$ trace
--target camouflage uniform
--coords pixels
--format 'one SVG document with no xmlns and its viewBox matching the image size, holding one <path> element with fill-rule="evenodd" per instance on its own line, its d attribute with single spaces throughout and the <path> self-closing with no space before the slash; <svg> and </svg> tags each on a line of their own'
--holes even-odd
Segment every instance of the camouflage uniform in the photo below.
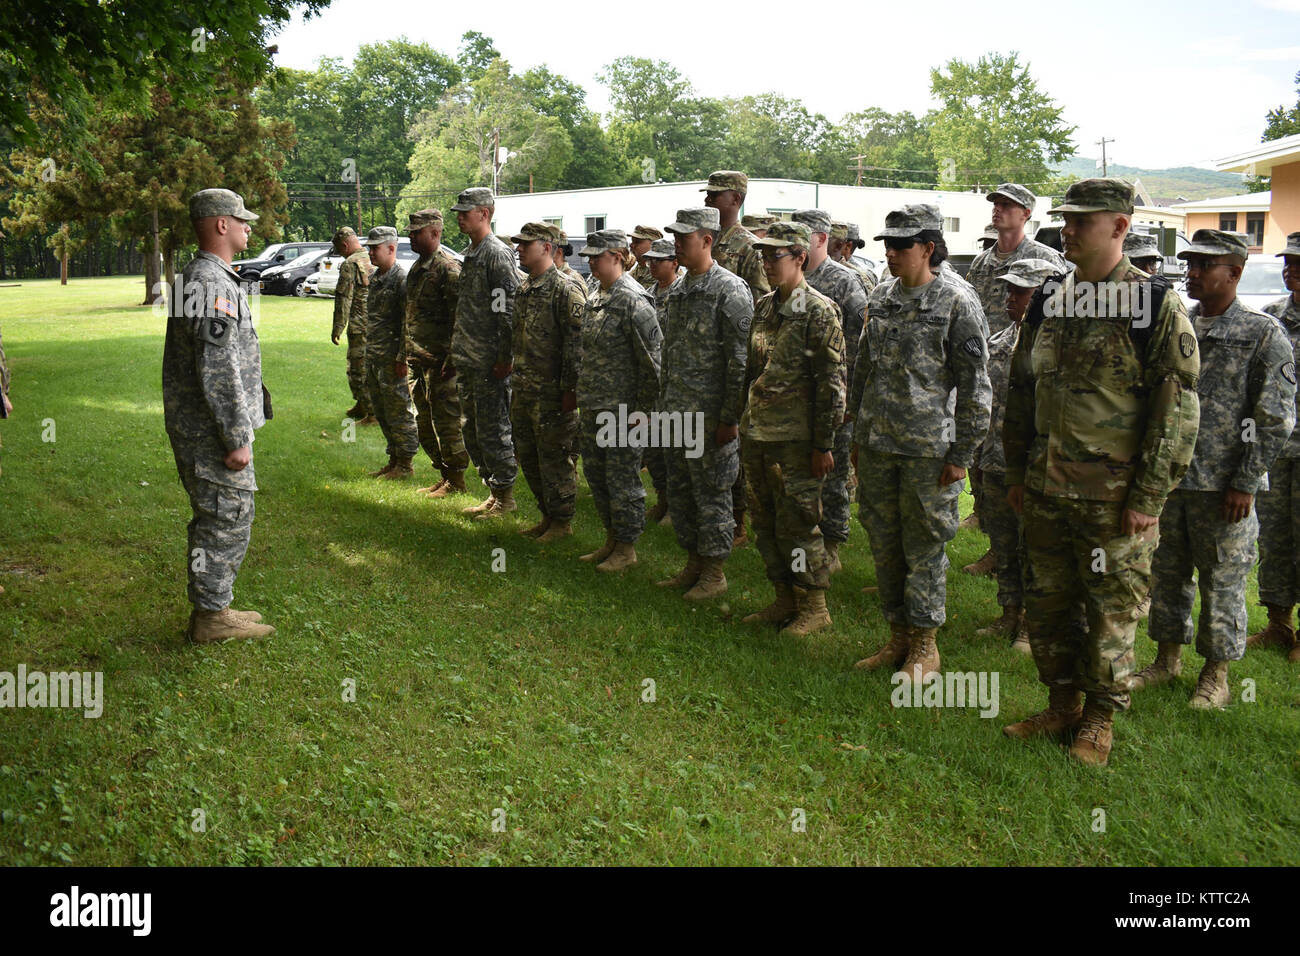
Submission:
<svg viewBox="0 0 1300 956">
<path fill-rule="evenodd" d="M 374 275 L 370 284 L 367 303 L 366 348 L 367 383 L 372 412 L 378 420 L 386 440 L 386 451 L 389 457 L 409 462 L 419 449 L 419 437 L 408 375 L 397 377 L 394 365 L 402 358 L 407 307 L 405 273 L 394 263 L 386 273 Z M 396 231 L 391 227 L 378 227 L 371 232 L 366 244 L 373 245 L 396 241 Z"/>
<path fill-rule="evenodd" d="M 942 487 L 937 484 L 945 464 L 968 468 L 988 426 L 991 392 L 987 373 L 986 326 L 976 298 L 941 270 L 915 295 L 905 294 L 900 279 L 880 283 L 868 298 L 867 319 L 858 351 L 849 409 L 857 416 L 852 442 L 858 446 L 859 517 L 869 533 L 884 616 L 892 624 L 926 630 L 937 628 L 946 621 L 946 543 L 956 535 L 961 480 Z M 941 225 L 933 206 L 908 206 L 887 216 L 888 229 L 917 231 Z"/>
<path fill-rule="evenodd" d="M 759 299 L 748 344 L 746 372 L 749 400 L 741 422 L 742 456 L 745 462 L 752 519 L 768 578 L 774 582 L 824 590 L 829 585 L 829 564 L 822 538 L 823 479 L 812 476 L 811 453 L 833 451 L 845 413 L 845 347 L 837 307 L 831 300 L 814 289 L 803 279 L 783 303 L 778 290 Z"/>
<path fill-rule="evenodd" d="M 1157 643 L 1192 643 L 1192 613 L 1196 587 L 1191 576 L 1196 570 L 1201 600 L 1196 650 L 1209 661 L 1234 661 L 1243 657 L 1247 633 L 1245 593 L 1247 578 L 1254 561 L 1258 519 L 1253 511 L 1242 521 L 1230 522 L 1222 517 L 1223 494 L 1228 487 L 1252 495 L 1268 485 L 1268 468 L 1288 439 L 1295 423 L 1295 383 L 1285 374 L 1294 357 L 1291 344 L 1274 318 L 1246 307 L 1237 298 L 1222 315 L 1203 320 L 1200 303 L 1193 306 L 1189 318 L 1197 330 L 1201 360 L 1198 386 L 1200 419 L 1193 460 L 1179 487 L 1171 493 L 1161 515 L 1159 543 L 1153 562 L 1149 634 Z M 1253 434 L 1242 435 L 1253 420 Z M 1199 251 L 1194 239 L 1190 252 Z"/>
<path fill-rule="evenodd" d="M 461 270 L 459 261 L 440 246 L 432 255 L 415 263 L 406 276 L 406 318 L 404 354 L 408 367 L 409 387 L 416 414 L 418 440 L 435 467 L 444 474 L 465 471 L 469 460 L 462 434 L 461 415 L 457 376 L 449 358 L 451 336 L 455 318 Z M 444 374 L 449 366 L 452 374 Z"/>
<path fill-rule="evenodd" d="M 348 256 L 340 266 L 335 295 L 332 337 L 339 338 L 346 330 L 347 342 L 347 376 L 350 389 L 361 417 L 368 417 L 371 408 L 366 382 L 365 357 L 366 353 L 365 330 L 367 311 L 367 291 L 375 268 L 369 259 L 366 249 L 362 248 Z"/>
<path fill-rule="evenodd" d="M 4 352 L 2 339 L 0 339 L 0 419 L 8 418 L 8 414 L 4 406 L 3 397 L 7 397 L 9 393 L 10 373 L 6 361 Z"/>
<path fill-rule="evenodd" d="M 193 515 L 188 527 L 187 573 L 189 601 L 199 610 L 218 611 L 230 606 L 234 581 L 247 551 L 254 514 L 255 471 L 253 461 L 237 472 L 224 465 L 225 454 L 253 443 L 254 431 L 266 423 L 259 342 L 246 296 L 232 267 L 214 254 L 201 250 L 182 272 L 182 299 L 201 297 L 201 310 L 183 308 L 169 316 L 164 349 L 162 376 L 165 424 L 181 481 L 189 497 Z"/>
<path fill-rule="evenodd" d="M 1199 367 L 1196 340 L 1180 298 L 1170 290 L 1154 320 L 1147 309 L 1124 308 L 1114 317 L 1064 317 L 1068 304 L 1077 300 L 1075 272 L 1069 272 L 1046 300 L 1044 320 L 1032 308 L 1022 327 L 1010 374 L 1003 438 L 1007 486 L 1026 486 L 1022 517 L 1028 562 L 1025 604 L 1030 643 L 1040 680 L 1050 688 L 1086 691 L 1090 704 L 1113 711 L 1127 709 L 1134 666 L 1134 636 L 1140 605 L 1147 595 L 1158 530 L 1155 526 L 1132 536 L 1120 533 L 1125 508 L 1158 517 L 1171 490 L 1180 481 L 1192 456 L 1199 413 L 1195 388 Z M 1105 281 L 1151 287 L 1151 278 L 1123 257 Z M 1115 180 L 1085 180 L 1070 189 L 1089 183 L 1116 184 Z"/>
<path fill-rule="evenodd" d="M 578 412 L 562 410 L 562 394 L 576 390 L 577 385 L 585 294 L 553 266 L 540 277 L 526 279 L 515 294 L 511 421 L 517 458 L 544 518 L 565 522 L 573 519 L 577 490 L 576 458 L 578 441 Z"/>
<path fill-rule="evenodd" d="M 1260 526 L 1259 598 L 1261 603 L 1291 609 L 1300 601 L 1300 429 L 1295 429 L 1270 468 L 1267 490 L 1261 489 L 1256 498 L 1256 509 Z M 1295 379 L 1295 365 L 1300 362 L 1300 303 L 1295 295 L 1289 295 L 1266 306 L 1263 311 L 1278 319 L 1294 350 L 1289 376 Z M 1300 420 L 1300 395 L 1296 414 Z"/>
<path fill-rule="evenodd" d="M 1042 259 L 1054 264 L 1058 273 L 1066 270 L 1064 259 L 1053 249 L 1025 235 L 1016 248 L 1004 256 L 998 252 L 996 244 L 976 255 L 965 277 L 977 293 L 991 332 L 999 332 L 1010 323 L 1006 308 L 1008 289 L 1006 283 L 997 280 L 1008 272 L 1014 262 L 1024 259 Z M 1019 184 L 1005 183 L 987 194 L 987 200 L 1006 199 L 1032 211 L 1037 198 L 1032 192 Z"/>
<path fill-rule="evenodd" d="M 668 491 L 668 470 L 666 449 L 658 447 L 647 447 L 644 452 L 642 460 L 644 466 L 649 472 L 658 500 L 666 507 Z M 662 331 L 665 316 L 665 310 L 668 292 L 672 284 L 662 287 L 656 282 L 652 282 L 647 290 L 652 296 L 656 312 L 656 319 Z M 648 256 L 656 258 L 676 258 L 675 247 L 671 237 L 655 241 Z M 685 270 L 679 266 L 677 270 L 677 278 L 684 274 Z"/>
<path fill-rule="evenodd" d="M 1006 462 L 1002 440 L 1011 362 L 1020 338 L 1020 323 L 1012 322 L 990 337 L 988 344 L 988 372 L 992 396 L 992 404 L 989 429 L 977 456 L 982 474 L 981 528 L 987 535 L 996 558 L 997 600 L 1000 607 L 1024 607 L 1023 574 L 1025 559 L 1020 516 L 1012 509 L 1007 499 Z"/>
<path fill-rule="evenodd" d="M 645 492 L 640 476 L 642 449 L 599 441 L 598 413 L 609 412 L 617 416 L 621 404 L 629 415 L 634 409 L 647 413 L 654 409 L 659 388 L 662 335 L 650 295 L 626 272 L 600 296 L 588 301 L 581 323 L 581 368 L 577 387 L 581 416 L 583 469 L 603 526 L 611 531 L 616 542 L 635 543 L 645 527 Z"/>
<path fill-rule="evenodd" d="M 500 238 L 490 235 L 465 251 L 452 345 L 452 360 L 459 374 L 462 411 L 465 416 L 464 439 L 471 459 L 493 492 L 511 489 L 518 475 L 510 422 L 510 378 L 497 379 L 492 371 L 494 364 L 508 365 L 512 357 L 514 295 L 520 282 L 512 250 Z"/>
</svg>

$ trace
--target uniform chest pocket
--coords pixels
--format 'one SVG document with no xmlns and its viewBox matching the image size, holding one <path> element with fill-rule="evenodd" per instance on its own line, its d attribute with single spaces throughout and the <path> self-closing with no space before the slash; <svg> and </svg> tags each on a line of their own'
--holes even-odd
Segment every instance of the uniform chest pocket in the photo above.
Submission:
<svg viewBox="0 0 1300 956">
<path fill-rule="evenodd" d="M 1057 372 L 1060 361 L 1059 353 L 1061 337 L 1060 330 L 1053 322 L 1043 322 L 1038 331 L 1031 352 L 1031 368 L 1035 379 L 1054 376 Z"/>
<path fill-rule="evenodd" d="M 1077 341 L 1063 348 L 1062 363 L 1064 370 L 1087 370 L 1083 377 L 1094 386 L 1115 394 L 1133 394 L 1143 387 L 1143 369 L 1128 329 L 1129 319 L 1114 320 L 1092 320 L 1097 324 Z"/>
<path fill-rule="evenodd" d="M 1202 381 L 1206 379 L 1205 370 L 1208 366 L 1214 369 L 1214 380 L 1220 384 L 1244 382 L 1256 344 L 1253 340 L 1207 335 L 1202 343 L 1201 363 L 1202 367 Z"/>
</svg>

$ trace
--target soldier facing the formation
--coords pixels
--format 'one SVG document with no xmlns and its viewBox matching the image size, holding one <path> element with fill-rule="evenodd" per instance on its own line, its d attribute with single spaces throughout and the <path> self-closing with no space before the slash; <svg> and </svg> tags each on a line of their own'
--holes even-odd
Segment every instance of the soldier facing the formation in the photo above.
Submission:
<svg viewBox="0 0 1300 956">
<path fill-rule="evenodd" d="M 331 340 L 336 346 L 346 330 L 347 338 L 347 380 L 355 403 L 345 414 L 359 425 L 375 425 L 378 421 L 371 413 L 366 383 L 365 360 L 365 329 L 368 287 L 374 267 L 354 230 L 349 227 L 341 227 L 333 236 L 334 253 L 345 256 L 345 261 L 340 264 L 335 296 Z"/>
<path fill-rule="evenodd" d="M 397 234 L 395 227 L 381 226 L 371 229 L 365 242 L 372 262 L 376 268 L 367 296 L 366 351 L 367 388 L 372 411 L 378 419 L 386 441 L 387 465 L 373 473 L 372 477 L 387 480 L 402 480 L 413 475 L 412 461 L 420 444 L 405 352 L 406 304 L 406 276 L 396 264 Z"/>
</svg>

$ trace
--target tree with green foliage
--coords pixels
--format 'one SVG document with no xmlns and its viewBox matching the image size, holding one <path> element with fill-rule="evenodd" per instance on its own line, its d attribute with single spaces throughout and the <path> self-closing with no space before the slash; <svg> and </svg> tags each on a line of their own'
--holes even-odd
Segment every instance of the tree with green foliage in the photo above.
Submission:
<svg viewBox="0 0 1300 956">
<path fill-rule="evenodd" d="M 733 166 L 752 176 L 816 181 L 824 171 L 820 152 L 833 126 L 823 115 L 810 113 L 800 101 L 787 98 L 774 92 L 723 101 L 729 120 L 729 133 L 726 145 Z"/>
<path fill-rule="evenodd" d="M 1260 142 L 1267 142 L 1293 135 L 1300 134 L 1300 95 L 1298 95 L 1296 105 L 1289 108 L 1282 104 L 1266 113 L 1266 125 Z M 1269 190 L 1271 186 L 1270 177 L 1247 177 L 1246 182 L 1248 192 L 1260 192 Z M 1300 94 L 1300 70 L 1294 79 L 1298 94 Z"/>
<path fill-rule="evenodd" d="M 937 172 L 926 124 L 909 111 L 890 113 L 882 109 L 873 107 L 846 115 L 830 131 L 823 145 L 821 182 L 859 184 L 858 166 L 862 167 L 861 186 L 914 188 L 936 188 Z"/>
</svg>

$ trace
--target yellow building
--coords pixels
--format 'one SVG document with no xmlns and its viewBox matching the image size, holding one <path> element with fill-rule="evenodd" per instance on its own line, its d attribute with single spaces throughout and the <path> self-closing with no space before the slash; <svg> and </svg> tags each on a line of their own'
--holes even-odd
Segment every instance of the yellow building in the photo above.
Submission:
<svg viewBox="0 0 1300 956">
<path fill-rule="evenodd" d="M 1190 238 L 1196 230 L 1205 228 L 1246 233 L 1250 238 L 1250 252 L 1255 253 L 1261 252 L 1268 239 L 1268 223 L 1270 208 L 1270 193 L 1266 191 L 1192 202 L 1174 204 L 1171 208 L 1183 213 L 1185 234 Z M 1278 247 L 1285 245 L 1285 232 Z"/>
<path fill-rule="evenodd" d="M 1270 254 L 1280 251 L 1285 245 L 1285 236 L 1291 232 L 1300 231 L 1300 133 L 1257 145 L 1248 150 L 1216 161 L 1215 168 L 1221 171 L 1238 172 L 1251 176 L 1270 177 L 1271 192 L 1256 195 L 1269 197 L 1269 206 L 1264 212 L 1264 228 L 1261 251 Z M 1188 226 L 1190 235 L 1191 219 L 1189 215 Z"/>
</svg>

